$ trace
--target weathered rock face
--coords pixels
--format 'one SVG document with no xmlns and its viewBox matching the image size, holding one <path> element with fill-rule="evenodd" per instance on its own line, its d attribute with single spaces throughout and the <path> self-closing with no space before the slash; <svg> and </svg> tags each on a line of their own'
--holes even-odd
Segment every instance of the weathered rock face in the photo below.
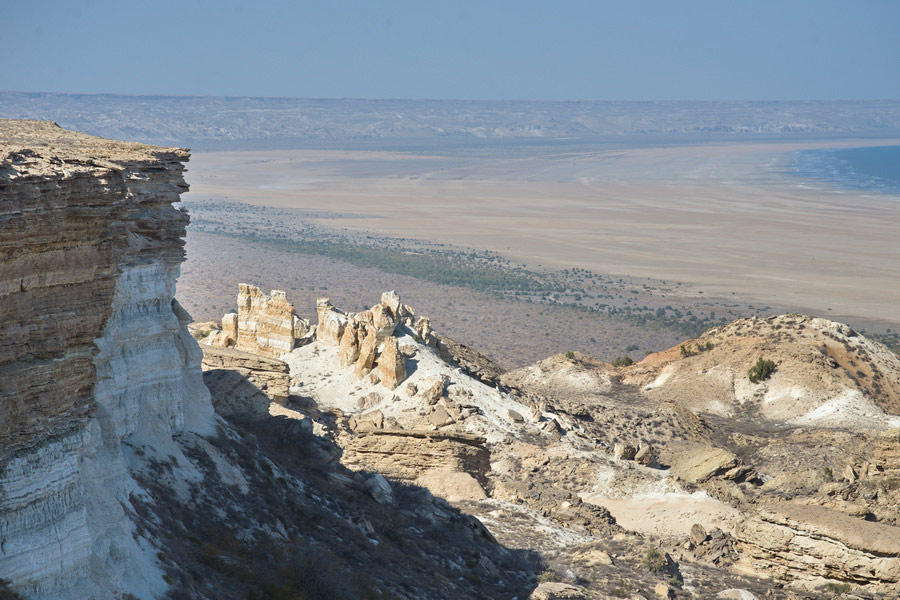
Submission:
<svg viewBox="0 0 900 600">
<path fill-rule="evenodd" d="M 378 373 L 381 383 L 386 387 L 390 389 L 396 389 L 405 378 L 406 380 L 407 374 L 397 339 L 391 336 L 384 342 L 382 350 L 378 360 Z"/>
<path fill-rule="evenodd" d="M 309 332 L 310 328 L 309 323 L 296 314 L 293 304 L 287 301 L 285 292 L 274 289 L 268 297 L 257 286 L 241 283 L 237 299 L 238 313 L 227 313 L 222 320 L 222 331 L 211 341 L 211 345 L 222 347 L 232 347 L 237 350 L 262 356 L 275 358 L 294 349 Z"/>
<path fill-rule="evenodd" d="M 171 205 L 186 188 L 181 174 L 188 152 L 106 140 L 63 130 L 51 122 L 0 120 L 0 367 L 0 538 L 0 575 L 27 596 L 46 598 L 113 597 L 124 592 L 143 597 L 162 594 L 166 586 L 149 548 L 136 543 L 127 513 L 131 510 L 129 497 L 136 489 L 122 448 L 137 439 L 164 447 L 173 434 L 187 430 L 212 431 L 212 410 L 199 370 L 200 350 L 184 325 L 191 319 L 173 299 L 188 216 Z"/>
<path fill-rule="evenodd" d="M 208 346 L 203 348 L 202 368 L 204 372 L 226 370 L 235 372 L 245 379 L 248 383 L 256 387 L 270 399 L 281 402 L 287 399 L 289 395 L 290 379 L 289 369 L 286 363 L 279 360 L 228 348 L 219 348 Z M 205 379 L 210 378 L 204 374 Z"/>
<path fill-rule="evenodd" d="M 472 434 L 405 430 L 369 430 L 346 440 L 342 462 L 351 468 L 370 470 L 395 478 L 412 482 L 427 472 L 466 473 L 482 485 L 486 480 L 486 475 L 490 468 L 489 453 L 484 444 L 484 438 Z"/>
<path fill-rule="evenodd" d="M 900 528 L 866 521 L 823 507 L 783 504 L 763 507 L 757 514 L 739 525 L 735 532 L 741 557 L 738 566 L 747 572 L 788 581 L 812 589 L 828 581 L 846 582 L 864 589 L 881 592 L 897 591 L 900 580 Z"/>
<path fill-rule="evenodd" d="M 333 306 L 328 298 L 320 298 L 317 302 L 317 307 L 318 323 L 316 327 L 316 338 L 317 340 L 330 345 L 338 346 L 344 331 L 345 324 L 347 323 L 347 316 Z"/>
</svg>

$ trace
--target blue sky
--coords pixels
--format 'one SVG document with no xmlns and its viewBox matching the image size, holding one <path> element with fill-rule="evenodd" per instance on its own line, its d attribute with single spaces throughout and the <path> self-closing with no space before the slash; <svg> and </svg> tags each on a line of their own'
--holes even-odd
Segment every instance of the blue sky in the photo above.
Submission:
<svg viewBox="0 0 900 600">
<path fill-rule="evenodd" d="M 900 0 L 828 0 L 604 1 L 452 0 L 343 1 L 119 0 L 0 0 L 0 90 L 106 93 L 383 98 L 667 100 L 813 99 L 900 98 Z"/>
</svg>

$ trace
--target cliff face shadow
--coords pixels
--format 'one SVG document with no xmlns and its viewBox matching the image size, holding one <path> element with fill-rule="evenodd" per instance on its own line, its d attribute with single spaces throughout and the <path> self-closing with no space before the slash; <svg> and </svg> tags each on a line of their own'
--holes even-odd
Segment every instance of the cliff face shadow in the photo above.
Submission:
<svg viewBox="0 0 900 600">
<path fill-rule="evenodd" d="M 307 421 L 259 413 L 260 401 L 246 386 L 255 387 L 238 373 L 207 375 L 220 381 L 227 377 L 230 389 L 250 400 L 245 413 L 236 410 L 240 403 L 233 398 L 215 398 L 215 405 L 226 410 L 216 436 L 205 438 L 186 433 L 177 439 L 190 465 L 151 459 L 150 468 L 139 476 L 139 483 L 150 493 L 150 498 L 131 497 L 136 522 L 141 525 L 136 535 L 156 539 L 165 549 L 158 556 L 172 585 L 169 598 L 335 599 L 340 598 L 527 598 L 543 565 L 537 552 L 507 548 L 498 543 L 480 521 L 432 495 L 427 489 L 396 481 L 388 482 L 378 474 L 352 471 L 340 464 L 341 448 L 333 441 L 313 434 Z M 184 478 L 182 469 L 202 474 L 202 480 Z"/>
</svg>

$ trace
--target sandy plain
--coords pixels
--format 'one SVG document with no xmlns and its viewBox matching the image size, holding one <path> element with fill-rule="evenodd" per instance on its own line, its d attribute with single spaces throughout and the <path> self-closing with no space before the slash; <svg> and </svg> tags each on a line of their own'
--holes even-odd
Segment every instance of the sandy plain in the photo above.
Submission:
<svg viewBox="0 0 900 600">
<path fill-rule="evenodd" d="M 348 151 L 296 150 L 195 153 L 190 162 L 188 201 L 225 200 L 329 212 L 318 224 L 352 230 L 428 240 L 498 252 L 534 268 L 585 268 L 600 273 L 680 281 L 691 284 L 691 292 L 774 304 L 832 318 L 855 317 L 875 323 L 900 324 L 900 197 L 834 189 L 823 182 L 804 180 L 790 173 L 790 152 L 806 148 L 898 144 L 896 140 L 842 141 L 719 143 L 629 149 L 557 145 L 446 151 Z"/>
</svg>

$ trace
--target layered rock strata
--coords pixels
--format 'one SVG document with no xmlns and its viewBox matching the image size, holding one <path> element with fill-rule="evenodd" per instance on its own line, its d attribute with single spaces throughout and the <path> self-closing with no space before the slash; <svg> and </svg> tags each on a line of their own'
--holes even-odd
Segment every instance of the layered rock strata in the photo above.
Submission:
<svg viewBox="0 0 900 600">
<path fill-rule="evenodd" d="M 220 348 L 207 346 L 203 348 L 202 368 L 206 379 L 216 371 L 227 371 L 234 372 L 247 382 L 257 388 L 269 398 L 278 402 L 284 402 L 289 397 L 290 377 L 288 365 L 282 361 L 228 348 Z"/>
<path fill-rule="evenodd" d="M 490 463 L 490 455 L 483 437 L 462 432 L 445 432 L 410 430 L 373 429 L 368 431 L 360 431 L 357 435 L 344 440 L 342 463 L 351 468 L 371 470 L 393 478 L 412 482 L 428 472 L 453 473 L 466 473 L 482 484 L 486 484 Z"/>
<path fill-rule="evenodd" d="M 823 507 L 782 504 L 762 507 L 757 514 L 740 524 L 735 532 L 741 557 L 739 566 L 748 572 L 794 583 L 813 590 L 828 582 L 846 582 L 869 590 L 883 592 L 896 591 L 900 586 L 900 528 L 869 522 Z"/>
<path fill-rule="evenodd" d="M 179 431 L 212 431 L 212 408 L 199 371 L 200 351 L 184 325 L 191 319 L 173 299 L 188 216 L 172 206 L 187 188 L 182 177 L 187 151 L 105 140 L 61 129 L 50 122 L 0 120 L 0 403 L 0 538 L 0 576 L 29 598 L 106 598 L 127 592 L 141 598 L 160 595 L 167 587 L 155 562 L 153 549 L 135 538 L 129 497 L 139 491 L 129 472 L 129 446 L 138 441 L 164 447 Z"/>
<path fill-rule="evenodd" d="M 237 350 L 267 357 L 275 358 L 295 348 L 310 331 L 309 323 L 297 315 L 293 305 L 287 300 L 285 292 L 273 289 L 270 296 L 265 295 L 258 287 L 241 282 L 237 299 L 238 313 L 227 313 L 222 320 L 222 330 L 209 342 L 213 345 L 221 347 L 232 347 Z"/>
</svg>

